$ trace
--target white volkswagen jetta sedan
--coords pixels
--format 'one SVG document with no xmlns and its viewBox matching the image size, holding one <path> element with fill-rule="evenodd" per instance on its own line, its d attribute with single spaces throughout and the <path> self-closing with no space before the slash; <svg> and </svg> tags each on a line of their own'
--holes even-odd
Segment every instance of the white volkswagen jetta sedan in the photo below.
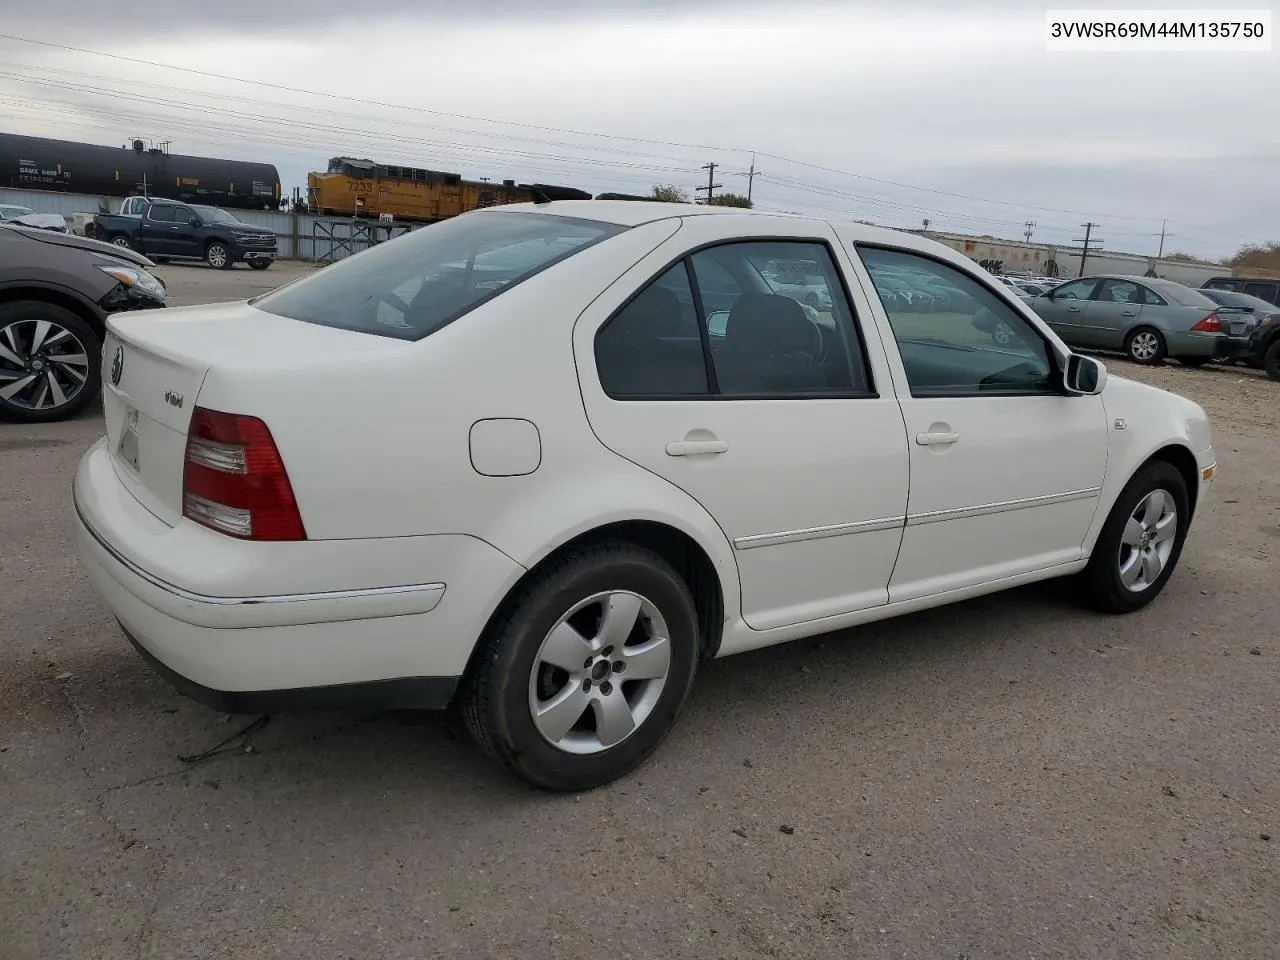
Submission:
<svg viewBox="0 0 1280 960">
<path fill-rule="evenodd" d="M 1051 578 L 1073 576 L 1084 599 L 1116 614 L 1141 609 L 1165 588 L 1216 462 L 1204 411 L 1180 396 L 1107 375 L 1099 361 L 1072 354 L 1036 316 L 976 264 L 936 242 L 889 230 L 712 207 L 617 201 L 570 201 L 489 208 L 417 230 L 250 301 L 113 317 L 103 353 L 106 434 L 81 461 L 73 484 L 83 564 L 138 651 L 182 692 L 231 713 L 348 705 L 461 709 L 480 743 L 516 775 L 542 788 L 575 791 L 608 782 L 640 764 L 672 729 L 702 661 Z M 820 311 L 777 293 L 763 277 L 777 261 L 817 263 L 830 307 Z M 955 290 L 947 311 L 914 312 L 902 288 Z M 1015 332 L 999 345 L 985 332 L 996 322 Z"/>
</svg>

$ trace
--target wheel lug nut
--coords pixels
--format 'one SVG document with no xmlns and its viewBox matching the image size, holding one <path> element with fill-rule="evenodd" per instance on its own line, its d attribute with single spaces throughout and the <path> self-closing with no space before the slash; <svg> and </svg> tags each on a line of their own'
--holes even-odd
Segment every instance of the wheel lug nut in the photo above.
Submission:
<svg viewBox="0 0 1280 960">
<path fill-rule="evenodd" d="M 584 669 L 588 669 L 588 670 L 592 667 L 594 660 L 590 657 L 585 660 L 584 665 Z"/>
<path fill-rule="evenodd" d="M 625 661 L 619 660 L 614 662 L 612 668 L 615 673 L 619 673 L 624 672 L 626 666 Z"/>
<path fill-rule="evenodd" d="M 601 656 L 607 658 L 612 654 L 613 650 L 612 646 L 606 646 L 601 652 Z"/>
<path fill-rule="evenodd" d="M 608 695 L 612 693 L 613 688 L 611 682 L 606 681 L 601 685 L 600 689 L 603 694 Z"/>
<path fill-rule="evenodd" d="M 584 679 L 582 688 L 584 692 L 589 692 L 591 688 L 592 684 L 590 679 Z"/>
</svg>

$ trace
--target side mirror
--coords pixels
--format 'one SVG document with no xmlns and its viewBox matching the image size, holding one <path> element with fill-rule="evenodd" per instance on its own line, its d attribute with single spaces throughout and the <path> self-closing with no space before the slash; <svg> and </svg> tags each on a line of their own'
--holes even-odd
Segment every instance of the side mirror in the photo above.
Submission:
<svg viewBox="0 0 1280 960">
<path fill-rule="evenodd" d="M 191 217 L 188 221 L 189 225 L 193 227 L 200 227 L 202 223 L 201 219 L 197 217 Z"/>
<path fill-rule="evenodd" d="M 1102 392 L 1106 382 L 1107 374 L 1105 366 L 1097 359 L 1073 353 L 1068 358 L 1064 378 L 1064 383 L 1068 393 L 1076 395 L 1096 395 Z"/>
</svg>

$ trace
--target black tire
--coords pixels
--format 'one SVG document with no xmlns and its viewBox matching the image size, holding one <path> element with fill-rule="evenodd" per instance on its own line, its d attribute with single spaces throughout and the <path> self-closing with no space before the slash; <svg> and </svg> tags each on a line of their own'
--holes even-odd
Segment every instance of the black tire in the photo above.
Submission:
<svg viewBox="0 0 1280 960">
<path fill-rule="evenodd" d="M 1263 354 L 1262 363 L 1262 368 L 1269 378 L 1280 381 L 1280 338 L 1276 338 L 1269 346 Z"/>
<path fill-rule="evenodd" d="M 532 786 L 558 792 L 589 790 L 615 780 L 640 765 L 663 741 L 680 714 L 692 687 L 699 659 L 697 613 L 689 588 L 668 563 L 651 551 L 626 542 L 608 542 L 586 545 L 553 562 L 519 588 L 485 636 L 459 701 L 463 717 L 476 741 L 511 773 Z M 543 641 L 568 611 L 589 598 L 608 591 L 636 593 L 652 602 L 667 625 L 670 657 L 666 681 L 648 715 L 620 742 L 587 754 L 568 752 L 544 737 L 534 722 L 530 691 Z M 597 702 L 601 692 L 623 695 L 624 673 L 613 691 L 602 684 L 595 688 Z M 593 706 L 579 718 L 598 716 Z M 571 689 L 572 677 L 566 675 L 564 689 Z"/>
<path fill-rule="evenodd" d="M 136 250 L 136 245 L 129 236 L 123 234 L 119 234 L 111 237 L 109 242 L 113 245 L 132 250 Z"/>
<path fill-rule="evenodd" d="M 1176 567 L 1187 535 L 1190 516 L 1186 481 L 1174 465 L 1162 460 L 1153 460 L 1144 465 L 1131 479 L 1117 499 L 1100 533 L 1087 567 L 1078 577 L 1077 588 L 1079 599 L 1102 612 L 1117 614 L 1131 613 L 1143 608 L 1159 595 Z M 1176 527 L 1170 552 L 1158 576 L 1141 589 L 1135 590 L 1125 586 L 1121 578 L 1121 549 L 1126 526 L 1134 512 L 1150 493 L 1160 489 L 1173 498 L 1176 513 Z"/>
<path fill-rule="evenodd" d="M 268 269 L 270 266 L 272 261 L 266 260 L 253 260 L 248 261 L 250 268 L 261 271 Z"/>
<path fill-rule="evenodd" d="M 1196 368 L 1200 368 L 1214 361 L 1210 358 L 1206 357 L 1179 357 L 1178 360 L 1181 365 Z M 1215 361 L 1219 363 L 1224 361 Z"/>
<path fill-rule="evenodd" d="M 231 269 L 233 262 L 229 249 L 224 242 L 215 240 L 207 245 L 205 251 L 205 260 L 208 265 L 216 269 Z"/>
<path fill-rule="evenodd" d="M 32 337 L 30 327 L 34 321 L 49 321 L 70 335 L 49 343 L 58 334 L 51 330 L 45 339 L 46 349 L 34 357 L 45 370 L 51 370 L 59 390 L 67 397 L 66 402 L 52 406 L 37 406 L 50 395 L 39 396 L 39 380 L 31 381 L 36 392 L 21 390 L 11 399 L 0 398 L 0 420 L 23 423 L 43 423 L 69 419 L 84 410 L 100 393 L 101 341 L 97 333 L 84 319 L 63 307 L 41 301 L 26 300 L 0 304 L 0 343 L 26 359 L 27 355 L 21 348 L 30 346 Z M 0 386 L 7 386 L 32 373 L 23 363 L 22 367 L 0 356 Z M 58 356 L 85 356 L 87 363 L 57 363 Z M 70 368 L 84 376 L 83 383 L 68 372 Z M 15 344 L 21 349 L 13 350 Z"/>
<path fill-rule="evenodd" d="M 1151 327 L 1140 327 L 1130 332 L 1126 338 L 1124 347 L 1127 357 L 1133 362 L 1143 365 L 1159 365 L 1167 355 L 1167 344 L 1162 334 L 1157 330 Z M 1147 354 L 1139 348 L 1149 342 L 1147 336 L 1154 338 L 1154 352 Z"/>
</svg>

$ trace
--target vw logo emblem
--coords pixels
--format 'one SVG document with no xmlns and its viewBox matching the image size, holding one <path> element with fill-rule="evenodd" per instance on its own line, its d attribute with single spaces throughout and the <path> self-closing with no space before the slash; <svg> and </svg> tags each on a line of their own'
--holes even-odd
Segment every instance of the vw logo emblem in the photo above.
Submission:
<svg viewBox="0 0 1280 960">
<path fill-rule="evenodd" d="M 117 346 L 112 359 L 110 371 L 110 380 L 113 386 L 118 385 L 122 377 L 124 362 L 124 352 L 122 346 Z"/>
</svg>

